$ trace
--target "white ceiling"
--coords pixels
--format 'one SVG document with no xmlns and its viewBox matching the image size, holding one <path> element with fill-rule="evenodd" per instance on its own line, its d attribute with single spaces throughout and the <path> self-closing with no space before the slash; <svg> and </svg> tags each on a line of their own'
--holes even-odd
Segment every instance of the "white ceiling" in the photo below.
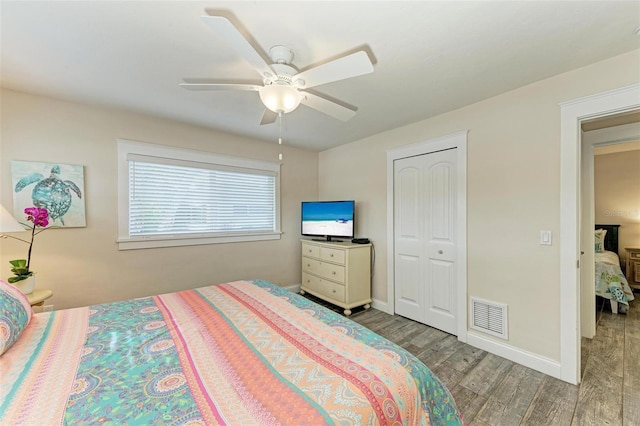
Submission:
<svg viewBox="0 0 640 426">
<path fill-rule="evenodd" d="M 265 53 L 274 44 L 286 45 L 295 52 L 294 65 L 303 70 L 362 48 L 367 51 L 374 65 L 374 73 L 317 87 L 318 92 L 358 108 L 355 118 L 345 123 L 303 106 L 285 116 L 283 128 L 284 143 L 314 150 L 322 150 L 430 117 L 566 71 L 640 48 L 640 37 L 635 33 L 640 24 L 640 1 L 475 1 L 307 2 L 236 1 L 232 2 L 152 1 L 0 1 L 1 34 L 1 86 L 20 91 L 138 111 L 271 141 L 277 140 L 278 124 L 258 125 L 264 109 L 256 92 L 191 92 L 177 86 L 185 78 L 259 82 L 258 73 L 198 18 L 205 13 L 229 12 Z"/>
</svg>

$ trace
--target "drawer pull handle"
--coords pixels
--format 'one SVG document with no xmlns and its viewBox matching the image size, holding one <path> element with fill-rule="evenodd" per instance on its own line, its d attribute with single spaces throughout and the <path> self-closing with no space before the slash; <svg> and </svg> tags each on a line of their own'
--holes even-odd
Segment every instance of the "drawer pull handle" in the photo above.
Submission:
<svg viewBox="0 0 640 426">
<path fill-rule="evenodd" d="M 333 252 L 331 255 L 330 253 L 330 257 L 334 257 Z"/>
<path fill-rule="evenodd" d="M 335 293 L 336 293 L 336 292 L 335 288 L 332 292 Z"/>
<path fill-rule="evenodd" d="M 331 274 L 336 275 L 336 272 L 334 271 L 331 272 L 333 273 Z"/>
<path fill-rule="evenodd" d="M 438 250 L 438 254 L 443 254 L 443 250 Z"/>
</svg>

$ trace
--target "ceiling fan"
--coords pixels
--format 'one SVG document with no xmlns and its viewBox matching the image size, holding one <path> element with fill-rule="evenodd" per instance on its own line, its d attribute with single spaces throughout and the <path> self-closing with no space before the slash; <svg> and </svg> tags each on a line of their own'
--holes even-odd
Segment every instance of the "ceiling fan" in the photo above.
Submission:
<svg viewBox="0 0 640 426">
<path fill-rule="evenodd" d="M 343 121 L 347 121 L 355 115 L 356 111 L 317 94 L 308 92 L 307 89 L 333 82 L 366 74 L 373 72 L 373 66 L 366 52 L 359 51 L 307 70 L 300 72 L 292 65 L 293 52 L 285 46 L 272 46 L 269 52 L 272 63 L 268 64 L 253 46 L 243 36 L 227 17 L 203 15 L 202 20 L 222 37 L 260 74 L 263 82 L 253 84 L 205 83 L 184 79 L 180 86 L 189 90 L 214 90 L 257 91 L 266 109 L 260 124 L 268 124 L 274 122 L 279 115 L 295 110 L 300 103 Z"/>
</svg>

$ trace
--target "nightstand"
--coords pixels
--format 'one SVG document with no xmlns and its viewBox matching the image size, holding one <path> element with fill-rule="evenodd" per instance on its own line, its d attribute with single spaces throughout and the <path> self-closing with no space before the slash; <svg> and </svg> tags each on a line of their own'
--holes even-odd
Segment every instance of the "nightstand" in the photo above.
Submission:
<svg viewBox="0 0 640 426">
<path fill-rule="evenodd" d="M 626 277 L 630 287 L 633 289 L 640 289 L 640 247 L 626 247 L 627 254 L 626 273 Z"/>
<path fill-rule="evenodd" d="M 31 294 L 25 294 L 31 306 L 42 306 L 45 300 L 51 297 L 53 293 L 51 289 L 35 289 Z"/>
</svg>

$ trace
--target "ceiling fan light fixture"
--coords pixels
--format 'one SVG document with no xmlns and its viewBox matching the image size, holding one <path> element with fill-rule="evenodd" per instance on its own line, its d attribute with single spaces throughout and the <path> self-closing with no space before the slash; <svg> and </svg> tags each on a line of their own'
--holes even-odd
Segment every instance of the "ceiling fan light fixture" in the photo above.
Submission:
<svg viewBox="0 0 640 426">
<path fill-rule="evenodd" d="M 274 112 L 279 113 L 288 113 L 296 109 L 302 100 L 302 94 L 295 88 L 286 84 L 273 83 L 269 85 L 264 86 L 259 89 L 259 96 L 265 107 Z"/>
</svg>

